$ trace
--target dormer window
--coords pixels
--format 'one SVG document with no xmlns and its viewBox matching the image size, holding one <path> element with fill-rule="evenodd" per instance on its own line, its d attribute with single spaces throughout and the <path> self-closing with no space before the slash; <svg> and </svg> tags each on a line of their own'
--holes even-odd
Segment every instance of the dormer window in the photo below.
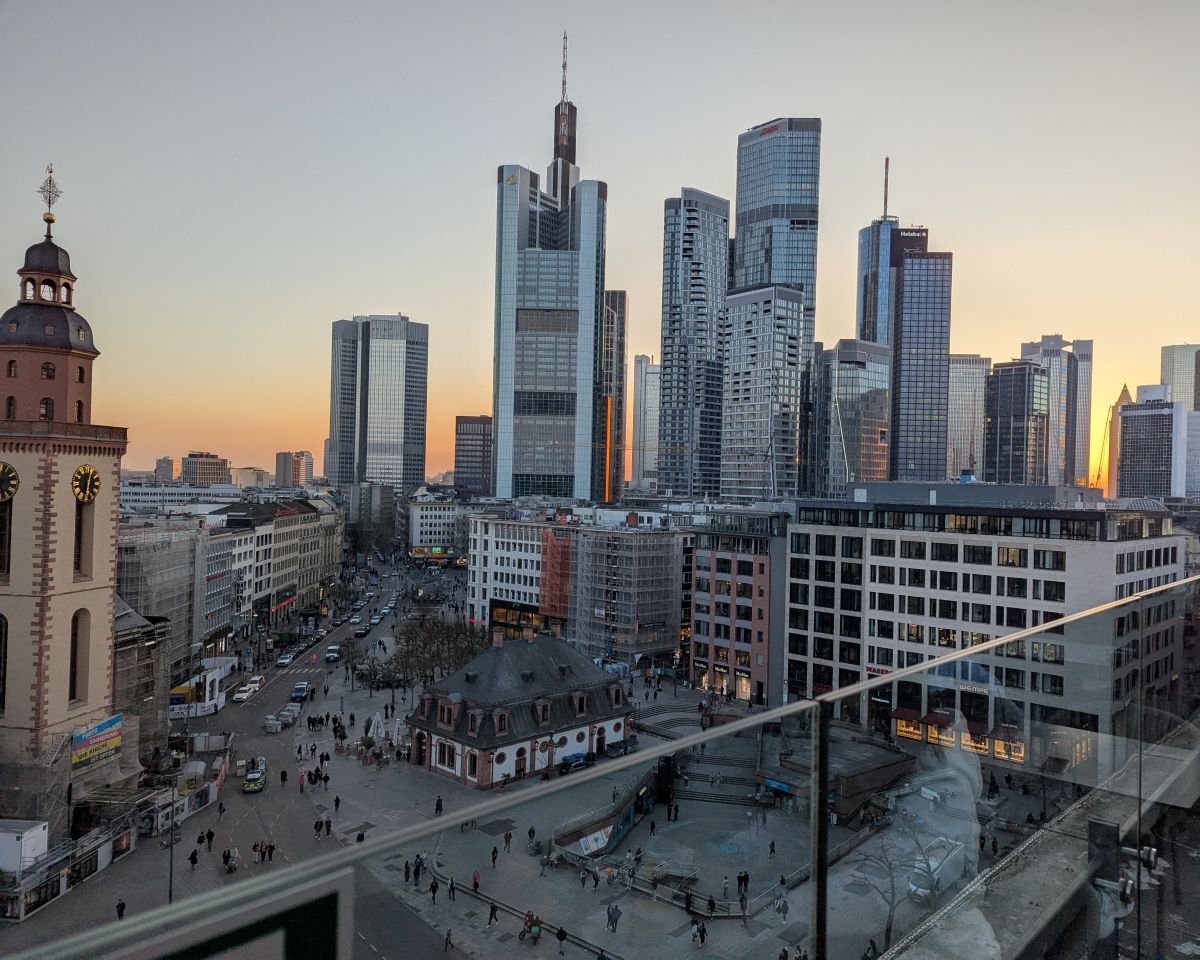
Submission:
<svg viewBox="0 0 1200 960">
<path fill-rule="evenodd" d="M 577 716 L 586 713 L 586 695 L 582 693 L 577 693 L 573 695 L 575 708 Z"/>
<path fill-rule="evenodd" d="M 550 705 L 547 700 L 539 698 L 533 705 L 534 714 L 536 721 L 540 724 L 544 724 L 549 722 L 549 715 Z"/>
<path fill-rule="evenodd" d="M 502 712 L 496 715 L 496 725 L 498 734 L 506 734 L 508 730 L 507 714 Z"/>
<path fill-rule="evenodd" d="M 614 705 L 621 706 L 623 693 L 620 687 L 615 687 L 613 690 L 613 699 Z"/>
<path fill-rule="evenodd" d="M 450 723 L 451 713 L 449 706 L 447 704 L 439 702 L 438 705 L 438 723 Z"/>
<path fill-rule="evenodd" d="M 472 712 L 469 716 L 468 725 L 468 730 L 469 734 L 474 735 L 478 733 L 479 718 L 476 713 Z"/>
</svg>

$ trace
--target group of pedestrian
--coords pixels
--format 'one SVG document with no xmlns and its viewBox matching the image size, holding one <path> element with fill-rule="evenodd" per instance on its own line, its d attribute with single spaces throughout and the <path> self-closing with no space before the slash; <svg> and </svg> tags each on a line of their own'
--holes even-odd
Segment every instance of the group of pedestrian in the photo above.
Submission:
<svg viewBox="0 0 1200 960">
<path fill-rule="evenodd" d="M 318 817 L 314 823 L 314 831 L 315 839 L 320 839 L 323 831 L 325 838 L 331 837 L 332 825 L 332 819 L 328 817 L 322 819 Z"/>
<path fill-rule="evenodd" d="M 679 818 L 679 803 L 673 803 L 673 804 L 667 803 L 667 811 L 668 821 L 673 821 L 678 822 Z"/>
<path fill-rule="evenodd" d="M 693 916 L 691 923 L 691 936 L 692 942 L 700 947 L 704 946 L 708 938 L 708 934 L 706 926 L 703 920 Z"/>
<path fill-rule="evenodd" d="M 737 874 L 736 882 L 737 884 L 737 892 L 739 896 L 744 894 L 748 895 L 750 879 L 749 871 L 742 871 Z"/>
<path fill-rule="evenodd" d="M 275 849 L 274 843 L 263 840 L 253 844 L 252 851 L 255 855 L 257 862 L 261 863 L 272 862 Z"/>
<path fill-rule="evenodd" d="M 615 933 L 617 929 L 622 912 L 619 906 L 615 903 L 610 903 L 606 910 L 607 918 L 606 925 L 606 929 Z"/>
<path fill-rule="evenodd" d="M 316 767 L 304 773 L 301 778 L 301 792 L 303 792 L 303 783 L 306 779 L 310 786 L 314 786 L 318 784 L 322 784 L 325 790 L 328 790 L 329 774 Z"/>
</svg>

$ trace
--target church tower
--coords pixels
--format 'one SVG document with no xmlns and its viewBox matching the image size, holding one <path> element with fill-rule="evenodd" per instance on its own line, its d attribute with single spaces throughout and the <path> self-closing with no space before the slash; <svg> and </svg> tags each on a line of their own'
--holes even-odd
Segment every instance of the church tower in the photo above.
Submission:
<svg viewBox="0 0 1200 960">
<path fill-rule="evenodd" d="M 119 770 L 122 719 L 113 713 L 112 668 L 120 460 L 127 446 L 127 429 L 92 423 L 92 369 L 98 353 L 89 324 L 76 310 L 76 281 L 67 252 L 52 238 L 53 206 L 61 195 L 51 170 L 40 190 L 47 204 L 44 239 L 28 248 L 20 270 L 18 302 L 0 316 L 0 573 L 0 817 L 48 820 L 52 842 L 66 832 L 68 804 L 78 804 L 94 789 L 126 778 Z"/>
</svg>

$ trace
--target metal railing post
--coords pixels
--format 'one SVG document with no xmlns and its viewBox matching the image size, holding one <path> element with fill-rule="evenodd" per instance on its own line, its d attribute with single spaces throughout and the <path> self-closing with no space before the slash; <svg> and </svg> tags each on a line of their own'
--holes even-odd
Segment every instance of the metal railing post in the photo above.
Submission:
<svg viewBox="0 0 1200 960">
<path fill-rule="evenodd" d="M 813 885 L 812 898 L 812 917 L 810 943 L 812 960 L 825 960 L 827 941 L 828 832 L 829 818 L 827 799 L 829 783 L 828 735 L 834 704 L 820 701 L 815 708 L 811 731 L 813 760 L 810 775 L 810 832 L 812 847 L 810 858 L 810 881 Z"/>
</svg>

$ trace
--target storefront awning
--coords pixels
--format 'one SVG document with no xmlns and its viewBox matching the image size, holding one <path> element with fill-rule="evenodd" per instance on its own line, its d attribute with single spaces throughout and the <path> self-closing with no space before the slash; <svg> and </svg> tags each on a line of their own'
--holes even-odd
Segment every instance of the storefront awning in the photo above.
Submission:
<svg viewBox="0 0 1200 960">
<path fill-rule="evenodd" d="M 1017 728 L 1005 726 L 996 726 L 989 733 L 990 738 L 1013 742 L 1021 742 L 1021 731 Z"/>
<path fill-rule="evenodd" d="M 896 707 L 891 709 L 891 715 L 892 719 L 910 722 L 918 722 L 920 718 L 919 710 L 901 707 Z"/>
<path fill-rule="evenodd" d="M 980 738 L 988 736 L 988 730 L 985 723 L 967 721 L 967 728 L 969 733 L 976 738 Z"/>
<path fill-rule="evenodd" d="M 934 711 L 931 711 L 921 718 L 921 722 L 934 726 L 943 727 L 951 726 L 954 721 L 952 716 Z"/>
</svg>

